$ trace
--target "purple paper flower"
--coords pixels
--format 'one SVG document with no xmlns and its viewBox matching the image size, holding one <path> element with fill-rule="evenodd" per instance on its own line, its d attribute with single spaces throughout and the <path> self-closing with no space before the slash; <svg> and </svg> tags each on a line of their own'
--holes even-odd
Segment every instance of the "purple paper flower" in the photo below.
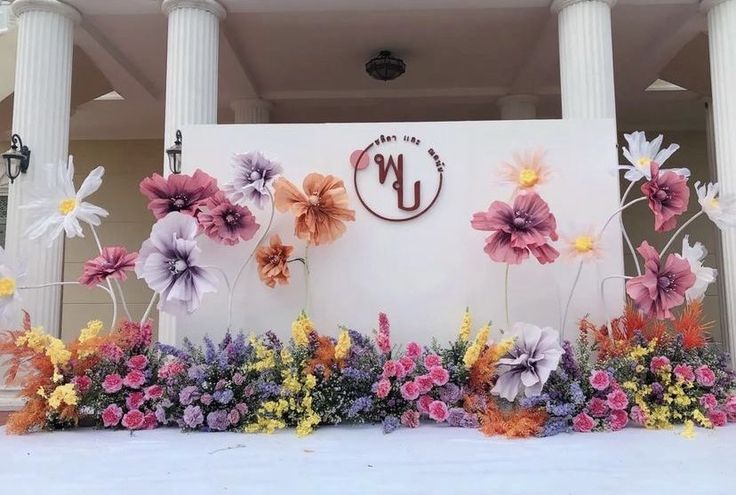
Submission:
<svg viewBox="0 0 736 495">
<path fill-rule="evenodd" d="M 218 431 L 222 431 L 226 430 L 229 424 L 228 412 L 225 410 L 215 410 L 217 411 L 210 412 L 207 416 L 207 426 L 212 430 Z"/>
<path fill-rule="evenodd" d="M 190 405 L 185 408 L 183 416 L 184 424 L 191 428 L 195 428 L 201 425 L 204 421 L 204 417 L 201 410 L 199 406 L 194 406 Z"/>
<path fill-rule="evenodd" d="M 232 164 L 234 171 L 234 177 L 232 181 L 224 185 L 223 189 L 230 197 L 233 202 L 243 204 L 247 202 L 252 202 L 262 210 L 267 197 L 272 196 L 269 188 L 274 179 L 283 170 L 280 165 L 267 159 L 259 152 L 249 152 L 235 155 Z"/>
<path fill-rule="evenodd" d="M 200 398 L 200 392 L 196 386 L 185 386 L 179 393 L 179 400 L 180 404 L 184 405 L 188 405 Z"/>
<path fill-rule="evenodd" d="M 439 397 L 441 401 L 450 404 L 455 404 L 460 400 L 461 396 L 461 389 L 455 384 L 450 382 L 445 385 L 439 389 Z"/>
<path fill-rule="evenodd" d="M 228 404 L 233 398 L 233 391 L 229 389 L 222 390 L 218 390 L 214 392 L 213 397 L 215 401 L 221 404 Z"/>
<path fill-rule="evenodd" d="M 449 426 L 454 427 L 463 427 L 463 422 L 465 418 L 466 412 L 461 408 L 451 408 L 448 413 L 447 422 Z"/>
<path fill-rule="evenodd" d="M 168 215 L 154 225 L 149 239 L 144 242 L 140 250 L 135 269 L 138 278 L 143 278 L 151 289 L 160 294 L 159 309 L 165 312 L 178 313 L 185 311 L 191 314 L 198 308 L 205 293 L 216 291 L 216 279 L 209 271 L 198 265 L 198 258 L 201 251 L 198 247 L 195 238 L 198 227 L 195 218 L 176 212 Z"/>
</svg>

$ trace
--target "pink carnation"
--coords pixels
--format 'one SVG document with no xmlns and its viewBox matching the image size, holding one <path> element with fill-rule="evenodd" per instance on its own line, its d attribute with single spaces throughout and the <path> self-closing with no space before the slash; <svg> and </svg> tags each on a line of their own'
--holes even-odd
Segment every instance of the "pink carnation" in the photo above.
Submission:
<svg viewBox="0 0 736 495">
<path fill-rule="evenodd" d="M 150 386 L 145 389 L 145 395 L 146 399 L 157 399 L 163 396 L 163 386 L 156 384 Z"/>
<path fill-rule="evenodd" d="M 111 343 L 104 343 L 100 349 L 100 353 L 102 357 L 110 361 L 116 362 L 123 358 L 123 352 L 121 348 L 117 344 Z"/>
<path fill-rule="evenodd" d="M 184 372 L 185 368 L 184 364 L 177 360 L 178 361 L 172 361 L 161 366 L 158 372 L 158 377 L 164 379 L 173 377 Z"/>
<path fill-rule="evenodd" d="M 726 401 L 724 405 L 724 409 L 727 414 L 729 421 L 736 422 L 736 395 L 729 397 Z"/>
<path fill-rule="evenodd" d="M 413 372 L 416 366 L 415 361 L 411 358 L 407 356 L 403 356 L 405 357 L 400 358 L 399 362 L 403 368 L 404 372 L 404 376 L 409 374 Z"/>
<path fill-rule="evenodd" d="M 591 374 L 589 381 L 593 388 L 599 391 L 603 391 L 607 389 L 610 385 L 610 376 L 607 371 L 599 370 L 594 370 Z"/>
<path fill-rule="evenodd" d="M 446 420 L 449 413 L 447 405 L 443 401 L 435 400 L 430 403 L 428 407 L 428 411 L 429 417 L 437 422 L 442 422 Z"/>
<path fill-rule="evenodd" d="M 385 313 L 379 313 L 379 328 L 376 341 L 377 341 L 377 345 L 381 353 L 387 354 L 391 352 L 390 335 L 390 326 L 388 318 Z"/>
<path fill-rule="evenodd" d="M 123 384 L 123 380 L 119 374 L 115 373 L 106 376 L 103 381 L 102 386 L 106 393 L 115 393 L 121 390 Z"/>
<path fill-rule="evenodd" d="M 240 421 L 240 414 L 238 410 L 237 409 L 233 409 L 228 413 L 227 418 L 229 423 L 234 426 L 235 425 Z"/>
<path fill-rule="evenodd" d="M 627 395 L 620 389 L 616 389 L 607 395 L 607 399 L 606 404 L 613 410 L 625 410 L 629 403 Z"/>
<path fill-rule="evenodd" d="M 702 365 L 695 370 L 696 379 L 699 384 L 704 387 L 712 387 L 715 383 L 715 375 L 713 371 L 706 365 Z"/>
<path fill-rule="evenodd" d="M 143 385 L 145 381 L 145 375 L 139 370 L 130 370 L 123 380 L 123 385 L 130 388 L 137 389 Z"/>
<path fill-rule="evenodd" d="M 401 394 L 404 399 L 410 401 L 414 400 L 418 398 L 420 393 L 419 388 L 416 383 L 410 381 L 403 384 L 400 389 Z"/>
<path fill-rule="evenodd" d="M 417 407 L 420 413 L 428 414 L 429 410 L 429 405 L 433 402 L 433 398 L 427 395 L 422 395 L 417 402 Z"/>
<path fill-rule="evenodd" d="M 615 410 L 611 412 L 610 421 L 611 429 L 615 431 L 623 428 L 627 425 L 629 420 L 628 416 L 624 410 Z"/>
<path fill-rule="evenodd" d="M 148 430 L 156 428 L 158 426 L 158 422 L 156 416 L 154 412 L 149 412 L 144 415 L 144 418 L 142 428 Z"/>
<path fill-rule="evenodd" d="M 116 404 L 110 404 L 102 411 L 101 416 L 103 423 L 104 427 L 108 428 L 110 427 L 114 427 L 118 425 L 123 415 L 122 409 Z"/>
<path fill-rule="evenodd" d="M 418 343 L 414 342 L 408 342 L 406 350 L 406 356 L 410 358 L 415 359 L 421 355 L 422 349 Z"/>
<path fill-rule="evenodd" d="M 573 418 L 573 427 L 575 431 L 580 432 L 588 432 L 592 431 L 596 424 L 596 421 L 592 417 L 585 413 L 581 412 Z"/>
<path fill-rule="evenodd" d="M 211 404 L 213 400 L 213 396 L 211 394 L 205 393 L 200 398 L 200 402 L 205 405 L 209 405 Z"/>
<path fill-rule="evenodd" d="M 430 376 L 434 385 L 439 386 L 445 385 L 449 380 L 449 372 L 440 366 L 434 366 L 430 368 L 429 373 Z"/>
<path fill-rule="evenodd" d="M 144 355 L 135 355 L 128 359 L 127 364 L 128 368 L 133 369 L 140 370 L 144 370 L 148 365 L 148 358 Z"/>
<path fill-rule="evenodd" d="M 609 410 L 609 406 L 607 405 L 606 401 L 597 397 L 595 397 L 590 399 L 588 403 L 588 412 L 594 417 L 604 417 L 608 414 Z"/>
<path fill-rule="evenodd" d="M 637 406 L 632 406 L 630 413 L 630 418 L 636 423 L 640 425 L 645 425 L 647 418 L 645 413 Z"/>
<path fill-rule="evenodd" d="M 401 424 L 406 427 L 411 428 L 415 428 L 419 426 L 420 420 L 420 414 L 416 411 L 410 410 L 406 410 L 401 416 Z"/>
<path fill-rule="evenodd" d="M 427 369 L 429 369 L 436 366 L 442 366 L 442 361 L 440 357 L 436 354 L 428 354 L 424 359 L 424 364 Z"/>
<path fill-rule="evenodd" d="M 727 415 L 725 412 L 719 409 L 712 409 L 707 413 L 708 418 L 712 423 L 716 427 L 721 427 L 726 425 L 728 420 Z"/>
<path fill-rule="evenodd" d="M 378 381 L 377 385 L 376 392 L 377 397 L 381 398 L 385 398 L 389 393 L 391 386 L 391 382 L 387 379 L 383 378 Z"/>
<path fill-rule="evenodd" d="M 82 394 L 86 393 L 89 389 L 92 383 L 91 379 L 85 375 L 81 375 L 75 377 L 73 381 L 75 384 L 79 392 Z"/>
<path fill-rule="evenodd" d="M 695 375 L 691 366 L 684 364 L 679 364 L 674 367 L 674 373 L 676 377 L 686 382 L 693 382 L 695 379 Z"/>
<path fill-rule="evenodd" d="M 139 409 L 143 404 L 145 400 L 145 393 L 138 391 L 132 392 L 126 397 L 126 405 L 129 410 L 135 409 Z"/>
<path fill-rule="evenodd" d="M 395 360 L 389 360 L 384 363 L 383 368 L 383 377 L 388 378 L 396 376 L 398 372 L 398 368 L 400 365 Z M 402 369 L 403 372 L 403 366 Z"/>
<path fill-rule="evenodd" d="M 670 361 L 667 357 L 663 356 L 656 356 L 651 359 L 650 365 L 650 369 L 652 373 L 658 373 L 661 371 L 666 370 L 668 371 L 670 367 Z"/>
<path fill-rule="evenodd" d="M 428 392 L 433 388 L 434 382 L 430 375 L 420 375 L 415 378 L 415 381 L 419 388 L 420 393 L 424 393 Z"/>
<path fill-rule="evenodd" d="M 144 424 L 144 415 L 140 410 L 135 409 L 128 412 L 123 416 L 122 421 L 122 425 L 126 428 L 130 430 L 136 430 L 141 428 Z"/>
<path fill-rule="evenodd" d="M 706 410 L 710 410 L 716 408 L 718 404 L 716 397 L 712 393 L 708 393 L 703 395 L 700 399 L 700 403 Z"/>
</svg>

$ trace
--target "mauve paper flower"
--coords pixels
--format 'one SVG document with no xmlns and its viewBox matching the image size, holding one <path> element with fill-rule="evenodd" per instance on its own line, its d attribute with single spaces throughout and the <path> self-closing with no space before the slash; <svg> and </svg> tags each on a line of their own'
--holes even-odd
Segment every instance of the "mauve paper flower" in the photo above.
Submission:
<svg viewBox="0 0 736 495">
<path fill-rule="evenodd" d="M 102 411 L 101 416 L 103 423 L 103 427 L 114 427 L 118 425 L 123 415 L 122 408 L 115 404 L 110 404 Z"/>
<path fill-rule="evenodd" d="M 204 421 L 204 417 L 202 412 L 199 406 L 188 405 L 185 409 L 183 415 L 183 420 L 185 425 L 191 428 L 195 428 L 201 425 Z"/>
<path fill-rule="evenodd" d="M 205 293 L 216 291 L 216 279 L 204 268 L 198 265 L 198 258 L 201 251 L 194 239 L 197 232 L 197 222 L 193 217 L 180 213 L 172 213 L 157 222 L 153 227 L 150 238 L 143 243 L 135 268 L 138 278 L 143 278 L 151 289 L 160 294 L 159 310 L 174 313 L 185 311 L 191 314 L 198 308 Z"/>
<path fill-rule="evenodd" d="M 288 284 L 290 274 L 288 261 L 294 249 L 293 246 L 282 244 L 279 234 L 272 235 L 268 246 L 262 246 L 257 249 L 255 255 L 258 268 L 259 278 L 269 287 L 273 288 L 278 283 L 283 285 Z"/>
<path fill-rule="evenodd" d="M 520 391 L 524 391 L 526 397 L 540 394 L 544 385 L 552 372 L 556 369 L 563 353 L 563 349 L 560 345 L 558 332 L 549 327 L 541 328 L 531 324 L 523 323 L 517 323 L 512 327 L 511 335 L 515 340 L 514 345 L 509 352 L 509 357 L 499 359 L 499 374 L 496 384 L 492 390 L 492 393 L 510 401 L 514 400 Z"/>
<path fill-rule="evenodd" d="M 209 413 L 208 414 L 206 419 L 208 428 L 215 431 L 222 431 L 226 430 L 230 423 L 228 418 L 228 414 L 226 410 L 217 410 Z"/>
<path fill-rule="evenodd" d="M 655 231 L 660 232 L 665 232 L 673 229 L 677 223 L 677 217 L 687 210 L 690 195 L 690 191 L 687 182 L 687 177 L 673 170 L 660 170 L 658 163 L 651 163 L 651 179 L 641 185 L 641 191 L 648 199 L 648 204 L 655 217 Z"/>
<path fill-rule="evenodd" d="M 232 163 L 234 170 L 234 177 L 232 181 L 224 185 L 223 189 L 235 203 L 243 204 L 247 202 L 252 202 L 262 210 L 267 197 L 271 195 L 269 188 L 275 177 L 282 172 L 282 167 L 278 164 L 265 158 L 259 151 L 234 155 Z"/>
<path fill-rule="evenodd" d="M 558 238 L 556 231 L 556 221 L 547 204 L 540 196 L 533 192 L 518 196 L 514 200 L 513 206 L 499 201 L 494 201 L 486 212 L 480 212 L 474 213 L 471 223 L 473 229 L 494 232 L 486 240 L 484 251 L 495 261 L 511 264 L 519 264 L 527 258 L 531 252 L 541 264 L 553 262 L 560 254 L 548 243 L 549 239 L 555 242 Z"/>
<path fill-rule="evenodd" d="M 90 287 L 94 287 L 109 278 L 116 279 L 123 281 L 127 279 L 126 271 L 130 271 L 134 270 L 137 253 L 128 253 L 125 247 L 115 246 L 113 247 L 104 247 L 100 255 L 84 263 L 83 273 L 79 280 L 80 284 Z"/>
<path fill-rule="evenodd" d="M 626 286 L 626 292 L 633 301 L 636 307 L 647 314 L 652 314 L 659 319 L 669 319 L 673 317 L 671 309 L 680 305 L 685 301 L 685 292 L 695 284 L 696 277 L 692 272 L 687 261 L 673 254 L 668 255 L 666 261 L 662 263 L 658 252 L 644 240 L 637 250 L 644 259 L 644 273 L 627 281 Z"/>
<path fill-rule="evenodd" d="M 709 285 L 716 281 L 717 270 L 713 268 L 703 266 L 703 262 L 707 255 L 707 250 L 702 243 L 697 242 L 691 247 L 689 243 L 689 235 L 685 235 L 683 239 L 682 250 L 680 257 L 688 261 L 691 270 L 696 278 L 695 283 L 686 291 L 685 295 L 688 302 L 701 299 L 705 294 Z"/>
<path fill-rule="evenodd" d="M 150 177 L 144 179 L 139 186 L 141 193 L 149 199 L 148 207 L 158 220 L 173 212 L 180 212 L 193 216 L 197 214 L 200 207 L 207 199 L 217 193 L 218 189 L 216 180 L 198 168 L 192 176 L 184 174 L 173 174 L 165 178 L 158 174 L 154 174 Z"/>
<path fill-rule="evenodd" d="M 199 214 L 198 220 L 205 234 L 216 242 L 231 246 L 239 243 L 241 239 L 245 241 L 252 239 L 260 226 L 248 208 L 231 203 L 220 190 L 219 190 L 216 194 L 207 199 L 204 205 L 205 210 Z"/>
<path fill-rule="evenodd" d="M 701 186 L 700 182 L 695 182 L 695 188 L 699 203 L 702 209 L 710 219 L 715 223 L 718 228 L 722 230 L 728 227 L 736 227 L 736 196 L 732 194 L 724 196 L 720 195 L 720 185 L 717 183 L 710 183 Z"/>
</svg>

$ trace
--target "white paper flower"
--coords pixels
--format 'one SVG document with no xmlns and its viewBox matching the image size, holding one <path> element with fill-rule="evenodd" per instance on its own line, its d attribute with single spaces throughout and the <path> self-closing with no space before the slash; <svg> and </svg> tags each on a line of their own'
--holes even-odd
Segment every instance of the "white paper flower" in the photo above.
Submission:
<svg viewBox="0 0 736 495">
<path fill-rule="evenodd" d="M 695 187 L 699 203 L 702 209 L 706 214 L 720 229 L 724 229 L 728 227 L 736 227 L 736 196 L 730 195 L 724 196 L 720 196 L 720 187 L 718 183 L 710 183 L 701 186 L 701 182 L 696 182 Z"/>
<path fill-rule="evenodd" d="M 651 176 L 650 165 L 654 162 L 662 166 L 667 159 L 679 149 L 679 145 L 673 143 L 665 149 L 661 149 L 663 138 L 661 134 L 651 142 L 647 141 L 645 133 L 641 131 L 637 131 L 630 134 L 623 134 L 629 146 L 623 148 L 623 155 L 629 161 L 631 165 L 624 165 L 620 168 L 627 170 L 624 177 L 631 182 L 635 182 L 643 178 L 650 180 Z M 689 178 L 690 172 L 687 168 L 671 169 L 670 170 Z"/>
<path fill-rule="evenodd" d="M 686 291 L 685 295 L 688 302 L 701 299 L 705 294 L 708 286 L 716 280 L 717 270 L 708 267 L 704 267 L 702 263 L 707 255 L 707 251 L 701 242 L 697 242 L 691 247 L 689 243 L 689 234 L 683 237 L 682 252 L 680 257 L 688 261 L 692 273 L 696 276 L 696 280 L 693 286 Z"/>
<path fill-rule="evenodd" d="M 18 291 L 18 287 L 25 274 L 25 270 L 13 263 L 8 257 L 2 247 L 0 247 L 0 321 L 14 321 L 20 309 L 20 303 L 21 299 Z"/>
<path fill-rule="evenodd" d="M 100 217 L 108 217 L 108 211 L 82 200 L 98 190 L 102 183 L 104 168 L 100 166 L 91 171 L 76 192 L 73 181 L 74 171 L 73 160 L 70 155 L 68 164 L 63 164 L 59 166 L 47 165 L 47 182 L 36 193 L 36 198 L 20 208 L 30 210 L 35 218 L 24 234 L 31 240 L 47 235 L 49 239 L 49 246 L 64 230 L 67 237 L 84 237 L 80 221 L 96 226 L 101 225 Z"/>
</svg>

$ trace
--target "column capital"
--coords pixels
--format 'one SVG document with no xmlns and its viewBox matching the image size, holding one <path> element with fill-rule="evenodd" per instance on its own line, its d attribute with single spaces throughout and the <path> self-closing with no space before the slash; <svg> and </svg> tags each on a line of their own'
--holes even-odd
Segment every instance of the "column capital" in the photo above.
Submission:
<svg viewBox="0 0 736 495">
<path fill-rule="evenodd" d="M 162 10 L 167 17 L 173 10 L 181 8 L 187 8 L 203 10 L 211 13 L 216 16 L 219 20 L 224 20 L 227 13 L 225 8 L 216 0 L 164 0 L 162 3 Z"/>
<path fill-rule="evenodd" d="M 616 4 L 617 0 L 553 0 L 553 1 L 550 7 L 551 11 L 555 13 L 558 13 L 565 8 L 573 5 L 578 3 L 589 2 L 601 2 L 606 4 L 610 7 L 612 7 Z"/>
<path fill-rule="evenodd" d="M 11 9 L 14 16 L 20 18 L 25 12 L 47 12 L 59 14 L 70 19 L 75 23 L 81 22 L 81 13 L 73 7 L 57 0 L 17 0 L 11 4 Z"/>
<path fill-rule="evenodd" d="M 700 8 L 703 10 L 707 11 L 716 6 L 720 4 L 725 3 L 732 0 L 700 0 Z"/>
</svg>

